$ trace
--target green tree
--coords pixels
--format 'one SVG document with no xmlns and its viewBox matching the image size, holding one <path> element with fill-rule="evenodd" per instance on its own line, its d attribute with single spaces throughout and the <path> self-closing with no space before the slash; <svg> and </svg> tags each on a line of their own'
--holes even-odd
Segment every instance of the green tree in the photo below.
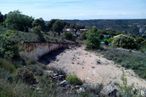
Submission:
<svg viewBox="0 0 146 97">
<path fill-rule="evenodd" d="M 53 31 L 52 27 L 53 25 L 57 20 L 55 19 L 50 20 L 47 24 L 47 27 L 48 31 Z"/>
<path fill-rule="evenodd" d="M 96 28 L 94 27 L 88 31 L 86 35 L 87 36 L 86 43 L 88 49 L 96 49 L 100 48 L 100 43 L 99 34 Z"/>
<path fill-rule="evenodd" d="M 53 25 L 52 27 L 53 31 L 58 33 L 59 36 L 61 33 L 61 31 L 62 33 L 65 26 L 65 23 L 60 20 L 56 20 Z"/>
<path fill-rule="evenodd" d="M 2 13 L 0 11 L 0 23 L 4 21 L 4 17 Z"/>
<path fill-rule="evenodd" d="M 19 11 L 11 11 L 13 12 L 9 12 L 6 16 L 5 25 L 10 28 L 13 29 L 19 30 L 22 31 L 28 31 L 28 28 L 32 26 L 31 23 L 32 25 L 33 18 L 20 13 Z"/>
<path fill-rule="evenodd" d="M 42 18 L 41 18 L 34 20 L 32 23 L 32 25 L 33 27 L 40 26 L 42 31 L 45 31 L 46 27 L 45 22 Z"/>
</svg>

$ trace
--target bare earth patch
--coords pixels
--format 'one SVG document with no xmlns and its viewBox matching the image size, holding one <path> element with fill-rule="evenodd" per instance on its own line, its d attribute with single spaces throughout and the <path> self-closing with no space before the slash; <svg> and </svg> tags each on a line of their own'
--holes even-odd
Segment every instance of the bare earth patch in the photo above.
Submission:
<svg viewBox="0 0 146 97">
<path fill-rule="evenodd" d="M 101 55 L 94 52 L 90 52 L 85 50 L 84 47 L 77 47 L 75 48 L 69 49 L 64 51 L 64 52 L 57 56 L 57 57 L 56 61 L 51 62 L 48 66 L 64 70 L 67 74 L 75 74 L 83 81 L 90 84 L 95 85 L 98 83 L 99 84 L 107 85 L 108 84 L 114 82 L 118 83 L 121 82 L 121 77 L 123 73 L 123 69 L 124 71 L 128 81 L 128 84 L 133 84 L 137 87 L 142 88 L 146 88 L 146 81 L 140 78 L 131 70 L 126 70 L 123 68 L 119 66 L 112 61 L 108 60 Z"/>
</svg>

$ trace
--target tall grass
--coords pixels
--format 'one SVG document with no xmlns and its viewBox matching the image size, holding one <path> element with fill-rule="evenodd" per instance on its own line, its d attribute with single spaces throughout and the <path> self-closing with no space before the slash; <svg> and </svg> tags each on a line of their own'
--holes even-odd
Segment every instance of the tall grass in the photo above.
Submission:
<svg viewBox="0 0 146 97">
<path fill-rule="evenodd" d="M 103 53 L 101 54 L 105 55 L 103 56 L 110 60 L 113 60 L 114 62 L 119 64 L 124 67 L 128 69 L 130 69 L 134 70 L 136 74 L 137 74 L 141 77 L 146 79 L 146 53 L 143 53 L 138 51 L 134 51 L 122 49 L 110 48 L 111 49 L 107 49 L 101 52 Z"/>
</svg>

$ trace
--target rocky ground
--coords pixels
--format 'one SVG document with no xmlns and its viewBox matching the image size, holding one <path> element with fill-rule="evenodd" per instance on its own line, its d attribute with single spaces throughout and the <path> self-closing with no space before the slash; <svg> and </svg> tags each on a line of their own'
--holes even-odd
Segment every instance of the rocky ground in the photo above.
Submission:
<svg viewBox="0 0 146 97">
<path fill-rule="evenodd" d="M 124 72 L 125 75 L 127 79 L 129 85 L 135 84 L 134 85 L 138 88 L 146 88 L 146 81 L 140 78 L 131 70 L 127 70 L 114 63 L 113 61 L 108 60 L 102 56 L 102 55 L 95 52 L 86 51 L 84 47 L 83 46 L 81 47 L 77 47 L 70 49 L 68 49 L 58 55 L 57 54 L 56 60 L 52 61 L 48 65 L 49 69 L 50 68 L 54 67 L 52 68 L 60 69 L 67 73 L 68 74 L 74 74 L 76 75 L 84 82 L 92 85 L 95 86 L 98 84 L 103 84 L 105 87 L 115 83 L 121 83 L 121 78 Z"/>
</svg>

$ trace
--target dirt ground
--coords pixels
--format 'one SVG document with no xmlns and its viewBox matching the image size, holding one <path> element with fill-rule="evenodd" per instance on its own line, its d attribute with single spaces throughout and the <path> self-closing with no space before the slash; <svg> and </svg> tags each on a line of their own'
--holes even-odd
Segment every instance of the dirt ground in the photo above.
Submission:
<svg viewBox="0 0 146 97">
<path fill-rule="evenodd" d="M 126 70 L 118 65 L 116 64 L 113 63 L 115 62 L 106 59 L 101 55 L 97 53 L 93 52 L 86 51 L 84 48 L 85 47 L 75 47 L 77 48 L 68 49 L 63 52 L 57 56 L 56 60 L 51 62 L 52 63 L 48 64 L 48 67 L 53 67 L 64 70 L 67 74 L 74 74 L 78 76 L 81 80 L 85 82 L 93 85 L 100 84 L 106 85 L 112 82 L 119 83 L 121 82 L 121 78 L 123 74 L 123 70 L 127 78 L 128 82 L 128 84 L 133 84 L 137 87 L 142 88 L 146 88 L 146 81 L 140 78 L 131 70 Z"/>
</svg>

